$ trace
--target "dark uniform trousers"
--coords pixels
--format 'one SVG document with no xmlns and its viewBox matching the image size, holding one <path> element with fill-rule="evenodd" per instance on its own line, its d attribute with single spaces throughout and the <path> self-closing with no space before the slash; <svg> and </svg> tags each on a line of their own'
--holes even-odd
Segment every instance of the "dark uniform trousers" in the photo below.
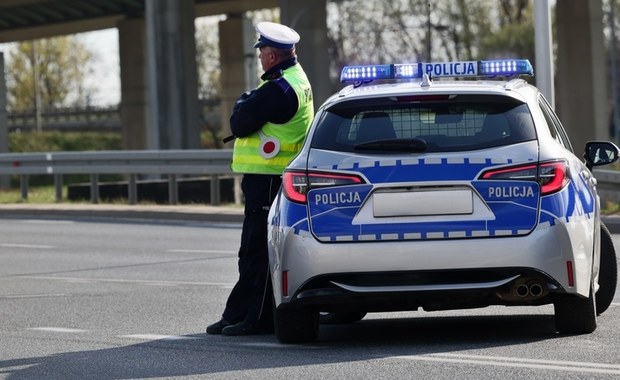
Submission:
<svg viewBox="0 0 620 380">
<path fill-rule="evenodd" d="M 270 207 L 281 185 L 281 175 L 244 174 L 241 185 L 245 200 L 244 218 L 238 260 L 239 279 L 232 290 L 227 301 L 223 317 L 229 323 L 238 323 L 244 320 L 254 326 L 267 328 L 272 326 L 272 289 L 269 277 L 267 239 L 267 220 Z"/>
</svg>

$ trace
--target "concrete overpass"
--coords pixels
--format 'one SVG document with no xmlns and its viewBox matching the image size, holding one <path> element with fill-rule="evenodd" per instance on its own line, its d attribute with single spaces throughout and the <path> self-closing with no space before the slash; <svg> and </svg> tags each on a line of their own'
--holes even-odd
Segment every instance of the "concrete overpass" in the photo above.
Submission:
<svg viewBox="0 0 620 380">
<path fill-rule="evenodd" d="M 123 126 L 124 146 L 129 149 L 199 148 L 199 139 L 194 32 L 193 18 L 206 15 L 227 14 L 227 19 L 219 24 L 220 38 L 223 120 L 228 121 L 227 111 L 239 94 L 251 86 L 251 76 L 241 74 L 254 58 L 246 59 L 246 54 L 254 54 L 251 44 L 256 37 L 252 27 L 243 15 L 246 10 L 280 7 L 282 21 L 298 30 L 303 37 L 298 46 L 299 56 L 313 84 L 317 106 L 330 94 L 330 85 L 324 74 L 328 72 L 325 0 L 97 0 L 0 0 L 0 42 L 19 41 L 114 27 L 118 28 L 121 71 L 121 122 Z M 578 152 L 587 139 L 608 138 L 609 112 L 611 103 L 607 95 L 607 68 L 603 41 L 601 0 L 563 0 L 556 3 L 556 19 L 558 35 L 556 94 L 556 108 Z M 0 127 L 2 123 L 2 88 L 0 88 Z M 0 134 L 0 152 L 4 139 Z"/>
<path fill-rule="evenodd" d="M 316 50 L 327 52 L 325 0 L 316 0 L 304 2 L 291 0 L 40 0 L 0 0 L 0 42 L 21 41 L 109 28 L 118 28 L 121 84 L 121 120 L 125 149 L 200 149 L 200 132 L 194 33 L 194 19 L 201 16 L 224 14 L 228 17 L 219 24 L 221 65 L 223 125 L 227 125 L 228 116 L 226 110 L 230 110 L 237 97 L 255 83 L 255 75 L 245 75 L 250 63 L 255 66 L 255 52 L 252 45 L 257 38 L 250 21 L 243 17 L 246 11 L 279 7 L 282 21 L 293 26 L 303 36 L 298 46 L 298 54 L 314 86 L 315 97 L 319 103 L 330 94 L 329 84 L 323 76 L 328 70 L 327 54 L 315 54 Z"/>
</svg>

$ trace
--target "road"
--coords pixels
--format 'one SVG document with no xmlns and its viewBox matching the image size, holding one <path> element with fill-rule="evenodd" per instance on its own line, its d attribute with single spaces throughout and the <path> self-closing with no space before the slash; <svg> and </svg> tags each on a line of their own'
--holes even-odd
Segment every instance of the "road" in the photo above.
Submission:
<svg viewBox="0 0 620 380">
<path fill-rule="evenodd" d="M 600 317 L 598 329 L 591 335 L 561 336 L 554 333 L 553 307 L 527 308 L 495 307 L 462 311 L 371 314 L 359 323 L 345 326 L 321 326 L 318 342 L 301 345 L 282 345 L 271 335 L 233 337 L 204 335 L 205 325 L 218 319 L 236 276 L 236 252 L 240 231 L 238 224 L 152 224 L 124 222 L 18 219 L 0 219 L 0 379 L 121 379 L 132 378 L 297 379 L 492 379 L 620 379 L 620 290 L 609 310 Z M 620 247 L 620 235 L 614 235 L 616 246 Z"/>
</svg>

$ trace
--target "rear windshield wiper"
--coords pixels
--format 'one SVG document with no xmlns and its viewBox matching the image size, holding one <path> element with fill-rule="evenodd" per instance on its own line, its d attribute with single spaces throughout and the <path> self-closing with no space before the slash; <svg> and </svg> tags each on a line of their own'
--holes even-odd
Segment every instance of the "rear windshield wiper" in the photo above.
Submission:
<svg viewBox="0 0 620 380">
<path fill-rule="evenodd" d="M 406 151 L 412 151 L 419 152 L 427 150 L 427 144 L 425 140 L 417 138 L 393 138 L 391 139 L 378 140 L 361 143 L 354 146 L 354 150 L 383 150 Z"/>
</svg>

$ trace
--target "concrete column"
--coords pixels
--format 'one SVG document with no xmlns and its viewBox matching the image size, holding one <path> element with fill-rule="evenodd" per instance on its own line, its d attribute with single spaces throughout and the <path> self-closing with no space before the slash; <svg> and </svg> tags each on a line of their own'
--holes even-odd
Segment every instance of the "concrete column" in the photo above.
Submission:
<svg viewBox="0 0 620 380">
<path fill-rule="evenodd" d="M 232 14 L 219 23 L 219 42 L 221 73 L 220 77 L 222 90 L 220 94 L 221 106 L 221 123 L 222 127 L 221 136 L 225 137 L 230 135 L 230 115 L 235 102 L 243 92 L 253 89 L 258 83 L 258 73 L 256 67 L 257 55 L 256 50 L 252 47 L 257 35 L 250 20 L 238 14 Z"/>
<path fill-rule="evenodd" d="M 551 106 L 555 107 L 554 78 L 554 64 L 553 59 L 551 17 L 550 10 L 551 5 L 549 0 L 540 0 L 534 2 L 535 49 L 536 57 L 535 67 L 536 85 L 543 94 Z"/>
<path fill-rule="evenodd" d="M 148 63 L 150 124 L 149 131 L 149 149 L 200 149 L 200 134 L 195 40 L 194 15 L 194 0 L 147 0 L 146 9 Z"/>
<path fill-rule="evenodd" d="M 124 19 L 118 23 L 121 89 L 120 115 L 121 121 L 123 146 L 124 150 L 143 150 L 149 147 L 147 128 L 148 124 L 148 88 L 147 73 L 145 19 Z"/>
<path fill-rule="evenodd" d="M 563 0 L 556 3 L 556 17 L 558 42 L 556 108 L 573 144 L 573 148 L 579 156 L 582 152 L 587 140 L 596 139 L 609 139 L 609 121 L 605 58 L 603 43 L 604 39 L 602 27 L 602 7 L 601 0 Z"/>
<path fill-rule="evenodd" d="M 8 132 L 8 124 L 6 106 L 7 108 L 7 91 L 5 77 L 4 54 L 0 51 L 0 153 L 9 153 Z M 7 176 L 0 176 L 0 188 L 10 188 L 10 178 Z"/>
<path fill-rule="evenodd" d="M 334 92 L 329 81 L 329 68 L 327 38 L 326 11 L 326 0 L 303 1 L 293 0 L 279 0 L 282 22 L 296 30 L 301 36 L 300 42 L 296 46 L 298 58 L 311 83 L 313 90 L 315 108 L 317 108 Z"/>
</svg>

